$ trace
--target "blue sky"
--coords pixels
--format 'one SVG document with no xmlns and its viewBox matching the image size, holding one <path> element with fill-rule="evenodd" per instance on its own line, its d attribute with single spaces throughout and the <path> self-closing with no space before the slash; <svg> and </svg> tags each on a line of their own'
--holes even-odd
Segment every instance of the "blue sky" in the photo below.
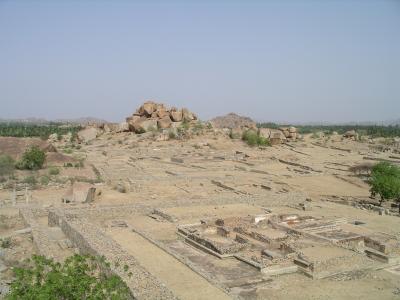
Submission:
<svg viewBox="0 0 400 300">
<path fill-rule="evenodd" d="M 48 119 L 93 116 L 119 122 L 131 114 L 145 99 L 152 99 L 178 107 L 186 106 L 204 119 L 234 111 L 258 120 L 296 122 L 324 122 L 375 121 L 400 118 L 400 0 L 348 1 L 144 1 L 0 1 L 0 118 L 43 117 Z"/>
</svg>

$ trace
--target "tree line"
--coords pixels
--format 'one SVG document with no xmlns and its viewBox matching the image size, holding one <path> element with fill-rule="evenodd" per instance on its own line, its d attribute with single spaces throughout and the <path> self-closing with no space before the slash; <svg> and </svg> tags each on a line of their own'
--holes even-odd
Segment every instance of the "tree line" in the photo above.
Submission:
<svg viewBox="0 0 400 300">
<path fill-rule="evenodd" d="M 296 125 L 297 129 L 300 134 L 305 134 L 319 132 L 323 132 L 326 134 L 330 134 L 336 131 L 338 134 L 342 134 L 350 130 L 354 130 L 360 135 L 365 135 L 373 137 L 385 137 L 389 138 L 394 137 L 400 137 L 400 125 L 391 125 L 387 126 L 381 125 Z M 256 125 L 260 128 L 271 128 L 275 129 L 281 127 L 286 127 L 290 125 L 282 125 L 274 123 L 259 123 Z"/>
<path fill-rule="evenodd" d="M 70 132 L 74 135 L 82 128 L 80 125 L 75 125 L 55 123 L 44 124 L 44 125 L 20 123 L 16 122 L 12 122 L 8 123 L 0 123 L 0 136 L 9 137 L 40 137 L 46 140 L 51 134 L 55 133 L 59 136 L 64 135 Z"/>
</svg>

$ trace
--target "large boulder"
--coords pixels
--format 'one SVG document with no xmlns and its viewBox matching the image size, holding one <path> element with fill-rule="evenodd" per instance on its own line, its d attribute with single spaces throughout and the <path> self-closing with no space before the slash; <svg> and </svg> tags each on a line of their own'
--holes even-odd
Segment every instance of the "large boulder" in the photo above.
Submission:
<svg viewBox="0 0 400 300">
<path fill-rule="evenodd" d="M 184 108 L 182 110 L 182 117 L 184 121 L 188 121 L 189 122 L 197 119 L 196 115 L 189 111 L 188 109 Z"/>
<path fill-rule="evenodd" d="M 343 134 L 344 137 L 349 138 L 354 138 L 358 135 L 357 134 L 355 130 L 350 130 L 346 132 Z"/>
<path fill-rule="evenodd" d="M 58 141 L 58 134 L 56 133 L 52 133 L 54 134 L 50 134 L 48 138 L 48 142 L 50 143 L 54 143 Z"/>
<path fill-rule="evenodd" d="M 145 121 L 147 118 L 143 116 L 143 117 L 137 115 L 133 115 L 127 118 L 126 117 L 127 124 L 128 122 L 129 130 L 132 131 L 136 131 L 139 125 L 140 120 L 141 121 Z"/>
<path fill-rule="evenodd" d="M 79 131 L 77 134 L 78 136 L 78 140 L 82 142 L 89 142 L 95 139 L 100 134 L 99 129 L 98 129 L 94 127 L 90 127 Z"/>
<path fill-rule="evenodd" d="M 142 109 L 141 111 L 147 116 L 151 116 L 154 111 L 155 111 L 156 105 L 154 102 L 148 101 L 150 102 L 146 102 L 142 105 Z"/>
<path fill-rule="evenodd" d="M 163 107 L 159 108 L 158 108 L 156 112 L 157 113 L 157 117 L 160 118 L 168 117 L 169 119 L 169 111 L 168 111 Z"/>
<path fill-rule="evenodd" d="M 158 124 L 158 128 L 164 129 L 172 127 L 171 126 L 171 124 L 172 122 L 169 116 L 165 116 L 162 118 L 158 119 L 157 124 Z"/>
<path fill-rule="evenodd" d="M 119 123 L 116 127 L 115 131 L 118 133 L 123 132 L 128 132 L 130 130 L 129 125 L 129 123 L 127 122 L 121 122 L 123 123 Z"/>
<path fill-rule="evenodd" d="M 182 111 L 172 111 L 170 112 L 170 116 L 172 120 L 172 121 L 177 122 L 178 122 L 182 121 L 183 117 L 182 115 Z"/>
<path fill-rule="evenodd" d="M 271 145 L 275 145 L 280 144 L 286 141 L 286 138 L 284 134 L 281 130 L 273 129 L 271 129 L 270 140 Z"/>
<path fill-rule="evenodd" d="M 135 132 L 138 133 L 142 133 L 154 130 L 157 130 L 158 126 L 157 121 L 156 119 L 140 119 L 139 121 L 135 123 Z"/>
<path fill-rule="evenodd" d="M 286 138 L 288 138 L 290 134 L 289 129 L 288 127 L 283 127 L 279 128 L 280 130 Z"/>
<path fill-rule="evenodd" d="M 259 135 L 264 138 L 269 139 L 271 135 L 271 129 L 267 128 L 260 128 L 259 131 Z"/>
</svg>

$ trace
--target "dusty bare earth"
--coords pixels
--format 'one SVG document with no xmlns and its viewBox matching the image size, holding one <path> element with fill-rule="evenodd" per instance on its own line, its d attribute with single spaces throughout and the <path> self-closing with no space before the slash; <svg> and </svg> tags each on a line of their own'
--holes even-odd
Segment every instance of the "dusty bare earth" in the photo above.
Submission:
<svg viewBox="0 0 400 300">
<path fill-rule="evenodd" d="M 135 297 L 143 299 L 164 298 L 197 299 L 400 299 L 400 254 L 395 249 L 389 261 L 376 259 L 357 249 L 349 249 L 337 243 L 308 237 L 303 241 L 300 234 L 287 233 L 302 254 L 314 261 L 314 268 L 308 276 L 290 260 L 290 272 L 283 274 L 270 274 L 267 266 L 263 271 L 251 264 L 233 257 L 220 258 L 178 234 L 178 227 L 194 224 L 213 224 L 215 219 L 246 218 L 262 215 L 270 219 L 287 214 L 313 218 L 319 222 L 335 220 L 341 230 L 362 236 L 384 235 L 390 237 L 392 241 L 400 239 L 400 219 L 397 215 L 397 208 L 369 209 L 359 203 L 374 201 L 369 196 L 369 188 L 362 178 L 349 171 L 349 167 L 378 159 L 397 160 L 388 157 L 393 153 L 379 151 L 370 144 L 344 139 L 336 141 L 310 138 L 266 148 L 250 147 L 240 140 L 233 140 L 221 131 L 212 130 L 188 140 L 157 141 L 147 133 L 140 135 L 131 133 L 105 134 L 67 155 L 74 159 L 84 158 L 84 166 L 80 168 L 61 168 L 58 182 L 32 190 L 28 203 L 22 190 L 14 207 L 10 201 L 12 189 L 6 188 L 0 191 L 1 213 L 0 237 L 12 237 L 11 247 L 0 250 L 3 267 L 2 282 L 9 282 L 11 270 L 15 263 L 35 252 L 41 253 L 44 244 L 49 254 L 59 259 L 78 251 L 103 254 L 110 260 L 126 260 L 134 275 L 126 279 Z M 99 175 L 103 182 L 95 184 L 97 196 L 91 204 L 61 203 L 61 199 L 70 185 L 61 178 L 80 176 L 94 180 Z M 223 245 L 229 241 L 219 235 L 209 235 Z M 266 247 L 258 239 L 248 237 L 255 247 Z M 278 228 L 267 228 L 271 238 L 279 235 Z M 89 243 L 85 244 L 71 233 L 74 229 Z M 15 233 L 18 229 L 31 228 L 33 232 Z M 321 264 L 321 277 L 316 276 L 317 264 Z M 116 266 L 113 271 L 122 273 Z"/>
</svg>

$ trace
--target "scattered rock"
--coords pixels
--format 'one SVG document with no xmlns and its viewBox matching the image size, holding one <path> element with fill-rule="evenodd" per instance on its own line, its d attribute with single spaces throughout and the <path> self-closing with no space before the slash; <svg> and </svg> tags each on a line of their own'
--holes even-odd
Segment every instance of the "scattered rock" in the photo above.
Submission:
<svg viewBox="0 0 400 300">
<path fill-rule="evenodd" d="M 350 130 L 348 131 L 343 134 L 343 137 L 351 139 L 356 140 L 358 139 L 358 135 L 356 131 L 354 130 Z"/>
<path fill-rule="evenodd" d="M 94 127 L 88 127 L 78 132 L 78 140 L 81 142 L 89 142 L 95 139 L 100 133 L 99 129 Z"/>
<path fill-rule="evenodd" d="M 128 122 L 121 122 L 123 123 L 119 123 L 117 126 L 115 131 L 118 133 L 121 132 L 128 132 L 129 130 L 129 126 Z"/>
<path fill-rule="evenodd" d="M 267 128 L 260 128 L 259 130 L 259 134 L 260 136 L 265 138 L 268 139 L 271 137 L 271 129 Z"/>
<path fill-rule="evenodd" d="M 54 143 L 58 141 L 58 134 L 56 133 L 52 133 L 54 134 L 50 134 L 48 138 L 48 142 L 50 143 Z"/>
</svg>

